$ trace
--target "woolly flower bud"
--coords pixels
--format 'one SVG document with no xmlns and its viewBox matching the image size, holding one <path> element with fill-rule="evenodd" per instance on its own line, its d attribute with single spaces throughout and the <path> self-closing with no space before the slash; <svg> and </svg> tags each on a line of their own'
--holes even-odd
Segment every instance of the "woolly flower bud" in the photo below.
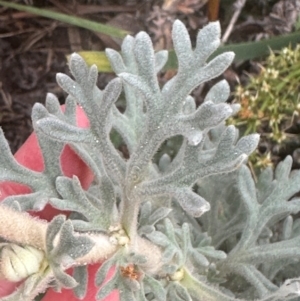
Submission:
<svg viewBox="0 0 300 301">
<path fill-rule="evenodd" d="M 181 268 L 182 269 L 178 269 L 174 274 L 170 275 L 169 276 L 170 280 L 173 281 L 180 281 L 184 278 L 184 274 L 185 274 L 184 270 Z"/>
<path fill-rule="evenodd" d="M 18 282 L 39 271 L 39 269 L 44 257 L 44 253 L 40 250 L 29 246 L 22 247 L 15 244 L 7 244 L 2 248 L 1 255 L 1 259 L 0 266 L 1 274 L 8 280 L 14 282 Z"/>
</svg>

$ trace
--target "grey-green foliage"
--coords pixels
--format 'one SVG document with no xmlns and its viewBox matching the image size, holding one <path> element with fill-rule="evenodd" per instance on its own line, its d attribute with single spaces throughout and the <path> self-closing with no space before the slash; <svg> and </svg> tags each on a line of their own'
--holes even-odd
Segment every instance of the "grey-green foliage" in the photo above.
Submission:
<svg viewBox="0 0 300 301">
<path fill-rule="evenodd" d="M 229 279 L 227 284 L 231 289 L 235 290 L 247 283 L 252 285 L 245 294 L 238 294 L 243 297 L 262 298 L 258 300 L 286 300 L 295 297 L 286 285 L 280 286 L 286 279 L 299 276 L 300 237 L 299 228 L 300 219 L 296 215 L 300 210 L 300 198 L 294 195 L 299 191 L 300 171 L 291 171 L 292 159 L 288 157 L 279 164 L 274 173 L 270 168 L 263 171 L 259 177 L 256 184 L 252 178 L 250 170 L 244 165 L 237 171 L 230 174 L 226 177 L 215 176 L 202 180 L 198 192 L 211 200 L 211 211 L 199 219 L 202 229 L 211 235 L 213 245 L 224 250 L 227 254 L 226 260 L 217 262 L 218 273 L 224 277 L 229 274 L 238 276 Z M 299 279 L 295 279 L 295 291 L 299 296 Z M 209 181 L 212 186 L 206 190 Z M 212 190 L 213 186 L 217 188 Z"/>
<path fill-rule="evenodd" d="M 70 69 L 74 80 L 63 74 L 57 74 L 57 82 L 68 94 L 64 114 L 53 94 L 47 96 L 46 108 L 36 104 L 33 110 L 33 123 L 43 155 L 45 167 L 44 172 L 33 172 L 17 164 L 10 153 L 2 134 L 1 138 L 0 179 L 18 182 L 30 187 L 33 192 L 24 196 L 8 197 L 4 202 L 22 210 L 41 210 L 47 202 L 58 209 L 72 211 L 67 222 L 61 217 L 55 218 L 47 234 L 47 257 L 54 274 L 56 287 L 74 287 L 80 281 L 74 292 L 80 298 L 84 298 L 88 280 L 85 267 L 76 268 L 72 277 L 64 273 L 61 267 L 88 252 L 92 245 L 85 236 L 73 236 L 73 228 L 80 232 L 103 232 L 111 235 L 111 226 L 119 225 L 130 239 L 129 243 L 120 247 L 112 257 L 106 260 L 97 273 L 95 283 L 100 287 L 110 269 L 116 270 L 112 279 L 99 289 L 96 299 L 102 299 L 115 288 L 119 289 L 121 301 L 169 300 L 188 301 L 247 300 L 274 301 L 288 300 L 299 296 L 299 284 L 300 224 L 296 214 L 300 209 L 300 201 L 292 196 L 300 190 L 299 171 L 291 172 L 291 159 L 286 159 L 274 172 L 266 170 L 255 184 L 244 162 L 257 145 L 259 136 L 255 134 L 240 138 L 234 126 L 225 127 L 225 120 L 239 109 L 239 105 L 226 103 L 230 90 L 226 81 L 221 81 L 212 87 L 202 104 L 198 107 L 190 93 L 199 85 L 222 74 L 233 60 L 233 53 L 225 53 L 207 62 L 220 43 L 220 28 L 218 23 L 210 23 L 199 32 L 194 51 L 187 30 L 180 21 L 175 21 L 172 35 L 179 68 L 177 74 L 161 88 L 156 76 L 167 60 L 167 51 L 154 52 L 150 37 L 142 31 L 135 37 L 125 37 L 120 54 L 109 48 L 106 53 L 117 76 L 103 91 L 96 87 L 97 69 L 94 65 L 89 69 L 79 55 L 73 54 L 70 59 Z M 60 166 L 60 154 L 66 143 L 78 154 L 95 175 L 89 189 L 84 189 L 76 175 L 71 178 L 65 176 Z M 136 252 L 136 242 L 143 239 L 161 248 L 161 268 L 151 266 L 152 259 Z M 166 153 L 156 162 L 155 153 L 174 136 L 182 136 L 173 159 Z M 129 152 L 129 159 L 125 159 L 115 147 L 109 136 L 115 130 L 121 137 Z M 76 125 L 76 103 L 83 109 L 89 121 L 89 128 L 81 128 Z M 126 110 L 122 114 L 115 104 L 123 90 L 126 101 Z M 54 245 L 54 235 L 59 232 L 61 240 Z M 128 270 L 134 273 L 126 276 Z"/>
</svg>

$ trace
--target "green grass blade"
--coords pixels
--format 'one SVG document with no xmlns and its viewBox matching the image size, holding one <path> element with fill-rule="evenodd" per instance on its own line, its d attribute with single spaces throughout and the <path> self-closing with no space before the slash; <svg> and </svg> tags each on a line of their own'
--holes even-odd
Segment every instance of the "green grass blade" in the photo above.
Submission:
<svg viewBox="0 0 300 301">
<path fill-rule="evenodd" d="M 298 43 L 300 43 L 300 32 L 293 32 L 295 33 L 280 36 L 256 42 L 251 42 L 221 46 L 211 57 L 212 58 L 224 52 L 231 51 L 235 52 L 235 61 L 241 61 L 246 60 L 253 59 L 266 56 L 270 53 L 270 49 L 275 50 L 279 50 L 290 45 L 294 46 Z M 92 51 L 83 51 L 78 53 L 84 58 L 88 65 L 96 64 L 98 68 L 99 72 L 112 72 L 111 68 L 104 52 Z M 177 69 L 177 59 L 174 51 L 172 49 L 169 53 L 169 58 L 164 70 L 172 69 Z"/>
<path fill-rule="evenodd" d="M 223 52 L 228 51 L 232 51 L 236 53 L 235 60 L 239 61 L 253 59 L 265 56 L 270 54 L 270 49 L 275 50 L 279 50 L 290 45 L 294 48 L 300 41 L 300 31 L 292 33 L 274 37 L 255 42 L 249 42 L 236 44 L 226 45 L 219 48 L 214 54 L 215 56 Z"/>
<path fill-rule="evenodd" d="M 240 61 L 258 58 L 268 55 L 271 49 L 274 50 L 278 50 L 289 45 L 295 46 L 298 43 L 300 43 L 300 32 L 298 31 L 293 33 L 275 37 L 256 42 L 249 42 L 222 46 L 210 57 L 212 58 L 226 51 L 233 51 L 235 54 L 235 61 Z M 5 1 L 0 1 L 0 5 L 35 14 L 87 29 L 106 34 L 112 37 L 123 38 L 128 34 L 131 34 L 127 31 L 123 30 L 96 22 L 77 17 L 55 12 L 45 9 L 41 9 L 30 6 L 13 3 Z M 83 51 L 78 54 L 81 54 L 89 65 L 96 64 L 98 68 L 99 72 L 111 72 L 112 70 L 106 57 L 104 52 L 88 51 Z M 169 59 L 164 69 L 177 69 L 177 57 L 172 49 L 169 53 Z"/>
<path fill-rule="evenodd" d="M 98 72 L 113 72 L 110 64 L 108 60 L 104 51 L 79 51 L 78 53 L 85 61 L 88 65 L 88 66 L 92 66 L 94 64 L 97 66 L 98 70 Z M 66 57 L 69 59 L 69 56 Z"/>
<path fill-rule="evenodd" d="M 131 33 L 130 32 L 116 28 L 112 26 L 107 25 L 92 21 L 77 17 L 51 11 L 47 9 L 42 9 L 31 6 L 23 5 L 11 2 L 4 1 L 0 1 L 0 5 L 6 7 L 15 9 L 21 11 L 23 11 L 41 16 L 66 23 L 80 27 L 93 31 L 102 33 L 113 37 L 119 38 L 123 38 L 127 35 Z"/>
</svg>

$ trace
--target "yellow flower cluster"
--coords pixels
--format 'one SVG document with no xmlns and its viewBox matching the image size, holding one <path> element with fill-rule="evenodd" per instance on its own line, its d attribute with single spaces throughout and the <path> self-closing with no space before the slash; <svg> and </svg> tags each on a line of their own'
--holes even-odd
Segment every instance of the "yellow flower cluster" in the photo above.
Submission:
<svg viewBox="0 0 300 301">
<path fill-rule="evenodd" d="M 240 85 L 236 88 L 234 95 L 237 102 L 241 104 L 241 109 L 237 115 L 229 121 L 235 125 L 245 134 L 257 132 L 261 134 L 264 138 L 275 143 L 284 143 L 293 135 L 289 133 L 289 130 L 297 120 L 300 110 L 300 45 L 294 48 L 289 47 L 283 49 L 279 52 L 272 52 L 266 60 L 260 67 L 260 73 L 256 76 L 249 76 L 249 83 L 244 87 Z"/>
</svg>

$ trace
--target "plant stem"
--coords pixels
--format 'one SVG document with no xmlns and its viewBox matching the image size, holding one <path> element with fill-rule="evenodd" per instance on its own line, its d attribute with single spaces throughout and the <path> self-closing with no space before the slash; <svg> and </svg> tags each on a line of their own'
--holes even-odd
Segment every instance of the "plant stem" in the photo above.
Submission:
<svg viewBox="0 0 300 301">
<path fill-rule="evenodd" d="M 2 237 L 10 242 L 14 242 L 23 245 L 28 245 L 44 251 L 46 251 L 46 235 L 48 224 L 46 221 L 30 216 L 29 213 L 16 211 L 0 203 L 0 237 Z M 87 235 L 95 244 L 91 251 L 83 257 L 77 259 L 75 264 L 78 265 L 100 262 L 106 259 L 116 252 L 118 246 L 111 244 L 109 236 L 103 234 L 91 235 L 77 233 L 77 235 Z"/>
<path fill-rule="evenodd" d="M 0 203 L 0 236 L 9 241 L 18 243 L 24 245 L 29 245 L 42 250 L 45 250 L 45 240 L 47 228 L 47 222 L 42 220 L 31 217 L 28 213 L 24 212 L 19 212 L 12 209 Z"/>
<path fill-rule="evenodd" d="M 44 251 L 46 253 L 46 245 L 45 245 L 48 223 L 40 219 L 32 217 L 28 213 L 16 211 L 0 203 L 0 237 L 4 238 L 10 242 L 14 242 L 21 245 L 28 245 Z M 94 246 L 88 254 L 76 259 L 74 265 L 82 265 L 91 264 L 104 261 L 113 255 L 121 246 L 112 243 L 109 235 L 99 233 L 95 234 L 79 233 L 75 232 L 75 235 L 81 236 L 82 235 L 89 237 L 94 242 Z M 144 268 L 151 273 L 156 273 L 161 268 L 161 259 L 162 253 L 159 247 L 155 246 L 153 243 L 138 236 L 131 243 L 133 250 L 147 258 L 147 262 L 144 264 Z"/>
<path fill-rule="evenodd" d="M 189 292 L 192 296 L 193 296 L 199 301 L 232 301 L 237 300 L 227 295 L 226 295 L 216 288 L 217 287 L 210 286 L 202 282 L 195 278 L 185 269 L 185 274 L 184 278 L 180 281 L 180 284 L 184 286 Z"/>
</svg>

